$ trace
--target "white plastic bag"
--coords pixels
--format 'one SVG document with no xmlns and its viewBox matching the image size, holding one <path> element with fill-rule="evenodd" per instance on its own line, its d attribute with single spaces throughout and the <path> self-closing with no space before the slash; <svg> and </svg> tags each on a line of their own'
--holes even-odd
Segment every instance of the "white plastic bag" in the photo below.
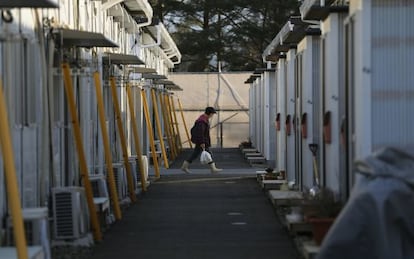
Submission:
<svg viewBox="0 0 414 259">
<path fill-rule="evenodd" d="M 213 161 L 212 158 L 211 154 L 208 152 L 204 150 L 203 150 L 200 156 L 200 160 L 201 164 L 207 164 Z"/>
</svg>

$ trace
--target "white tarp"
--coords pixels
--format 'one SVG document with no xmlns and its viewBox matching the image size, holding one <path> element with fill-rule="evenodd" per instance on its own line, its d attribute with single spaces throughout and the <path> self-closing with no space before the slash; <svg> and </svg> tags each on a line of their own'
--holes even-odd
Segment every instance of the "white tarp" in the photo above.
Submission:
<svg viewBox="0 0 414 259">
<path fill-rule="evenodd" d="M 168 78 L 183 89 L 183 91 L 177 91 L 173 94 L 180 99 L 184 112 L 187 128 L 190 129 L 194 122 L 207 106 L 215 107 L 219 111 L 213 118 L 211 122 L 211 138 L 213 147 L 219 146 L 221 142 L 221 134 L 223 135 L 222 142 L 224 147 L 236 147 L 243 141 L 248 140 L 249 132 L 249 118 L 248 114 L 249 96 L 249 85 L 243 83 L 253 72 L 226 72 L 224 73 L 171 73 Z M 178 121 L 180 128 L 182 143 L 186 140 L 185 132 L 183 126 L 181 116 L 178 116 Z M 177 103 L 175 103 L 175 109 L 179 108 Z M 190 147 L 187 143 L 182 147 Z M 177 102 L 176 97 L 173 101 Z"/>
</svg>

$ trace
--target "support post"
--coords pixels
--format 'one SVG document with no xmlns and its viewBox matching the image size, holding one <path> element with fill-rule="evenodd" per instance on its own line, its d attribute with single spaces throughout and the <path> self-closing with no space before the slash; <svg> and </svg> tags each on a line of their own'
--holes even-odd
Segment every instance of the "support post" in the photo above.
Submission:
<svg viewBox="0 0 414 259">
<path fill-rule="evenodd" d="M 158 98 L 162 108 L 162 113 L 164 121 L 164 129 L 167 134 L 167 139 L 169 144 L 171 157 L 174 160 L 176 157 L 176 155 L 173 150 L 172 145 L 173 147 L 172 137 L 172 133 L 170 132 L 170 128 L 168 123 L 168 119 L 167 115 L 166 106 L 163 99 L 163 93 L 159 93 Z"/>
<path fill-rule="evenodd" d="M 160 121 L 159 116 L 157 101 L 154 88 L 152 88 L 151 91 L 151 95 L 154 109 L 155 117 L 155 121 L 159 139 L 161 147 L 162 154 L 165 168 L 169 168 L 168 158 L 166 154 L 165 148 L 162 131 L 161 125 Z"/>
<path fill-rule="evenodd" d="M 94 238 L 95 240 L 100 241 L 102 240 L 102 236 L 96 211 L 93 199 L 93 194 L 91 185 L 89 180 L 89 176 L 84 150 L 80 127 L 76 108 L 75 97 L 73 91 L 73 86 L 72 79 L 70 73 L 70 69 L 69 64 L 63 62 L 62 67 L 64 79 L 64 85 L 68 104 L 73 126 L 73 132 L 79 160 L 80 172 L 85 189 L 89 212 L 90 212 L 91 222 Z"/>
<path fill-rule="evenodd" d="M 187 138 L 190 148 L 192 148 L 192 144 L 190 135 L 188 129 L 184 116 L 182 105 L 180 99 L 177 99 L 178 101 L 180 111 L 183 122 L 184 127 L 186 134 Z"/>
<path fill-rule="evenodd" d="M 134 188 L 134 184 L 133 182 L 134 180 L 129 162 L 127 146 L 126 139 L 123 127 L 122 122 L 120 107 L 116 90 L 116 84 L 115 79 L 114 77 L 110 77 L 110 85 L 112 96 L 113 103 L 115 111 L 118 130 L 121 142 L 121 146 L 122 150 L 124 163 L 127 173 L 128 188 L 129 192 L 129 196 L 132 202 L 136 202 L 136 197 Z"/>
<path fill-rule="evenodd" d="M 21 208 L 20 196 L 17 183 L 12 144 L 7 112 L 6 104 L 4 96 L 2 83 L 0 80 L 0 144 L 4 162 L 7 197 L 11 213 L 13 228 L 13 232 L 17 250 L 18 259 L 27 259 L 28 257 L 27 246 Z"/>
<path fill-rule="evenodd" d="M 174 101 L 174 99 L 172 95 L 171 96 L 171 105 L 173 117 L 174 123 L 176 129 L 177 135 L 177 147 L 178 151 L 180 151 L 182 150 L 182 146 L 181 141 L 180 134 L 179 130 L 177 117 L 176 112 Z"/>
<path fill-rule="evenodd" d="M 149 110 L 146 95 L 145 90 L 142 90 L 141 93 L 143 101 L 144 111 L 147 127 L 150 141 L 150 145 L 153 161 L 155 173 L 155 176 L 158 180 L 160 177 L 160 173 L 158 163 L 154 140 L 154 136 L 152 130 L 153 129 L 152 124 L 150 118 Z"/>
<path fill-rule="evenodd" d="M 94 72 L 93 76 L 94 78 L 96 93 L 98 109 L 99 120 L 100 124 L 104 147 L 105 160 L 107 169 L 107 173 L 111 198 L 114 210 L 115 217 L 118 221 L 122 218 L 122 214 L 119 206 L 118 197 L 116 189 L 114 173 L 113 171 L 112 156 L 110 148 L 109 137 L 106 126 L 105 113 L 104 103 L 103 99 L 102 88 L 99 72 Z"/>
<path fill-rule="evenodd" d="M 178 153 L 176 141 L 175 136 L 176 136 L 175 131 L 173 126 L 173 122 L 171 114 L 171 108 L 170 99 L 168 94 L 166 94 L 165 97 L 165 101 L 167 112 L 168 121 L 169 123 L 172 136 L 172 140 L 173 146 L 171 147 L 175 154 L 178 155 Z"/>
<path fill-rule="evenodd" d="M 133 98 L 130 85 L 131 84 L 127 83 L 126 87 L 128 102 L 129 107 L 131 116 L 133 133 L 134 139 L 135 148 L 137 156 L 138 164 L 140 172 L 141 184 L 142 191 L 145 192 L 147 191 L 146 179 L 145 177 L 144 168 L 142 160 L 142 156 L 141 143 L 139 137 L 138 131 L 138 127 L 136 123 L 136 119 L 135 115 Z"/>
</svg>

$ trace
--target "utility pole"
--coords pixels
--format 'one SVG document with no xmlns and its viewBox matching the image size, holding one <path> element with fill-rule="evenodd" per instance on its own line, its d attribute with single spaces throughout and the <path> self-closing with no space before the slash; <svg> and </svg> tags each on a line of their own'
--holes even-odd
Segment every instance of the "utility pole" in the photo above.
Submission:
<svg viewBox="0 0 414 259">
<path fill-rule="evenodd" d="M 221 76 L 220 78 L 221 70 L 221 63 L 222 62 L 218 61 L 218 87 L 217 92 L 216 107 L 215 107 L 217 111 L 217 120 L 219 125 L 220 123 L 220 110 L 219 112 L 220 104 L 221 85 Z M 221 143 L 222 143 L 221 139 L 222 133 L 220 132 L 222 127 L 217 127 L 217 147 L 223 148 L 222 147 Z"/>
</svg>

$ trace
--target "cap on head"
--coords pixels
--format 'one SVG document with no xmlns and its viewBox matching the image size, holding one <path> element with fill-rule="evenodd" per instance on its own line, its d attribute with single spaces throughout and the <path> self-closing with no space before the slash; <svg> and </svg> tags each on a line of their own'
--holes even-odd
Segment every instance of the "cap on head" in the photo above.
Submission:
<svg viewBox="0 0 414 259">
<path fill-rule="evenodd" d="M 216 110 L 212 107 L 207 107 L 205 110 L 205 114 L 209 115 L 210 114 L 215 114 L 216 112 Z"/>
</svg>

